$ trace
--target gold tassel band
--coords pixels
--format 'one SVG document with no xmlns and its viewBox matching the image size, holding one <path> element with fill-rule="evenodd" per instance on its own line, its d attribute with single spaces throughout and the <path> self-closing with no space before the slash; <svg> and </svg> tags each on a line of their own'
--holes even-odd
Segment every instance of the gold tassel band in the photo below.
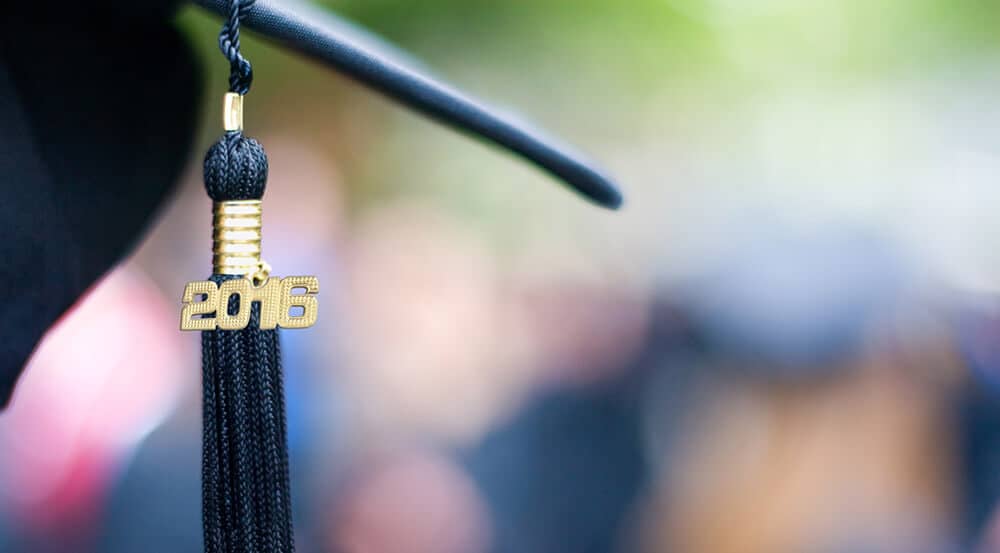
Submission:
<svg viewBox="0 0 1000 553">
<path fill-rule="evenodd" d="M 261 239 L 262 213 L 260 200 L 242 200 L 236 201 L 215 202 L 213 206 L 213 270 L 215 274 L 234 275 L 254 275 L 263 265 L 261 258 Z"/>
</svg>

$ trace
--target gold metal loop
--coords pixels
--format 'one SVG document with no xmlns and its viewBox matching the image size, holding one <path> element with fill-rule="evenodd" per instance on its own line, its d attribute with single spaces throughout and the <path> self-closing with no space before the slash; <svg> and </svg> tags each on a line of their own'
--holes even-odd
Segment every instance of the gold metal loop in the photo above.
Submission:
<svg viewBox="0 0 1000 553">
<path fill-rule="evenodd" d="M 272 267 L 265 261 L 261 260 L 259 263 L 256 271 L 247 276 L 255 287 L 259 287 L 268 280 Z"/>
<path fill-rule="evenodd" d="M 237 93 L 229 92 L 224 95 L 223 118 L 223 126 L 225 131 L 242 131 L 244 123 L 243 107 L 244 97 Z"/>
</svg>

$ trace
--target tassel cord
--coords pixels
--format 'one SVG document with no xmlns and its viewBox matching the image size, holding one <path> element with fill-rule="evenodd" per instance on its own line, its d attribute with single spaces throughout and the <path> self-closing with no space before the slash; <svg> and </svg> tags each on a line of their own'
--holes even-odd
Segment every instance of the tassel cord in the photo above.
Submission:
<svg viewBox="0 0 1000 553">
<path fill-rule="evenodd" d="M 284 395 L 278 330 L 260 330 L 260 305 L 240 306 L 240 297 L 234 294 L 226 308 L 231 316 L 249 306 L 250 322 L 243 330 L 213 330 L 203 332 L 203 522 L 206 553 L 294 553 Z M 268 168 L 267 158 L 261 145 L 238 130 L 227 131 L 207 152 L 204 164 L 206 193 L 216 202 L 261 199 L 265 190 Z M 242 95 L 249 91 L 253 76 L 250 63 L 240 52 L 240 20 L 252 8 L 253 0 L 231 0 L 227 18 L 219 38 L 219 47 L 230 63 L 230 90 Z M 216 284 L 245 276 L 232 274 L 214 274 L 211 278 Z"/>
</svg>

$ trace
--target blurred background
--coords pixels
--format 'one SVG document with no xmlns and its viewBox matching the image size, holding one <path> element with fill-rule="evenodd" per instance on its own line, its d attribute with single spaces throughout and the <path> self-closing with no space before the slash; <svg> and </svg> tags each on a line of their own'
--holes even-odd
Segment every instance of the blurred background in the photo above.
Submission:
<svg viewBox="0 0 1000 553">
<path fill-rule="evenodd" d="M 265 204 L 264 256 L 280 275 L 317 274 L 322 282 L 320 322 L 309 331 L 283 332 L 297 549 L 304 553 L 916 553 L 1000 551 L 1000 190 L 1000 5 L 984 0 L 421 0 L 329 0 L 323 4 L 414 52 L 448 80 L 499 105 L 509 105 L 601 159 L 626 188 L 626 206 L 618 214 L 595 209 L 520 163 L 408 112 L 319 67 L 246 36 L 245 49 L 258 77 L 248 101 L 247 128 L 267 149 L 272 167 Z M 176 553 L 200 551 L 200 343 L 197 334 L 176 332 L 182 285 L 210 273 L 210 205 L 201 186 L 200 156 L 216 137 L 227 68 L 214 46 L 219 22 L 190 7 L 177 20 L 202 56 L 207 83 L 202 130 L 186 178 L 137 253 L 113 272 L 45 338 L 0 425 L 0 552 Z M 134 338 L 116 343 L 114 327 Z"/>
</svg>

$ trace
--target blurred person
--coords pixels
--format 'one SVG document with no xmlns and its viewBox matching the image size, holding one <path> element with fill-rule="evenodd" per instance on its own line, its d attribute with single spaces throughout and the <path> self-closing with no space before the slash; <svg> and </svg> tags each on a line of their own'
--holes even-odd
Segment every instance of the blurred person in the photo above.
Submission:
<svg viewBox="0 0 1000 553">
<path fill-rule="evenodd" d="M 597 303 L 605 308 L 593 312 L 573 306 L 570 311 L 618 322 L 635 321 L 635 309 L 642 313 L 641 324 L 623 326 L 639 334 L 632 339 L 624 333 L 614 354 L 583 356 L 579 352 L 601 352 L 599 334 L 580 334 L 574 342 L 565 341 L 546 361 L 552 363 L 524 400 L 523 407 L 459 456 L 487 500 L 494 525 L 493 553 L 601 552 L 634 551 L 637 544 L 635 532 L 638 512 L 651 472 L 643 434 L 642 398 L 651 378 L 665 375 L 676 385 L 679 400 L 688 390 L 689 374 L 672 361 L 697 345 L 682 315 L 670 304 Z M 607 330 L 605 326 L 572 321 L 568 329 Z M 584 304 L 603 293 L 591 289 L 576 298 Z M 569 303 L 555 302 L 540 310 L 565 308 Z M 563 329 L 551 322 L 547 332 L 558 333 Z"/>
<path fill-rule="evenodd" d="M 626 382 L 565 391 L 550 390 L 532 399 L 524 410 L 492 432 L 464 457 L 464 463 L 486 499 L 495 529 L 495 539 L 488 551 L 496 553 L 530 553 L 567 552 L 594 553 L 620 551 L 629 538 L 630 517 L 646 476 L 633 383 Z"/>
<path fill-rule="evenodd" d="M 956 425 L 934 386 L 911 379 L 912 368 L 878 355 L 841 376 L 816 382 L 766 382 L 750 383 L 718 382 L 701 396 L 701 404 L 688 413 L 674 458 L 657 479 L 658 496 L 646 518 L 646 551 L 741 553 L 864 551 L 891 553 L 948 552 L 958 545 L 957 439 L 948 439 Z"/>
<path fill-rule="evenodd" d="M 542 478 L 525 473 L 536 464 L 559 471 L 560 463 L 583 449 L 613 454 L 632 437 L 633 453 L 603 462 L 580 456 L 577 476 L 614 469 L 623 486 L 611 484 L 608 490 L 630 500 L 636 476 L 635 413 L 624 387 L 607 383 L 623 374 L 625 365 L 643 341 L 647 307 L 636 292 L 602 285 L 527 274 L 497 265 L 495 254 L 448 215 L 418 202 L 400 202 L 368 212 L 357 230 L 349 265 L 347 383 L 358 403 L 359 434 L 355 442 L 357 462 L 367 464 L 364 451 L 378 451 L 415 437 L 460 448 L 480 442 L 483 432 L 511 416 L 530 421 L 517 427 L 532 433 L 536 423 L 553 425 L 544 441 L 545 449 L 523 449 L 522 439 L 532 439 L 515 431 L 513 439 L 491 438 L 472 462 L 463 455 L 461 473 L 476 479 L 487 499 L 498 542 L 487 544 L 487 551 L 516 550 L 529 541 L 510 541 L 511 533 L 536 537 L 545 532 L 572 551 L 576 542 L 557 524 L 548 524 L 541 505 L 561 505 L 563 509 L 582 508 L 582 503 L 547 493 Z M 533 415 L 537 396 L 562 387 L 584 390 L 593 401 L 568 402 L 562 408 Z M 603 513 L 618 513 L 623 507 L 616 501 L 588 506 L 596 515 L 593 532 L 604 536 Z M 523 455 L 515 464 L 503 449 L 508 446 Z M 512 501 L 498 504 L 493 493 L 499 489 Z M 601 448 L 599 435 L 613 441 Z M 527 414 L 515 413 L 527 401 Z M 507 470 L 521 481 L 504 478 Z M 393 347 L 385 347 L 389 335 Z"/>
<path fill-rule="evenodd" d="M 182 369 L 191 361 L 177 336 L 174 311 L 147 277 L 130 265 L 119 267 L 96 285 L 79 304 L 54 327 L 34 354 L 9 408 L 0 418 L 0 507 L 7 520 L 10 544 L 3 551 L 11 553 L 92 552 L 109 495 L 117 476 L 142 440 L 173 408 L 182 384 L 187 380 Z"/>
<path fill-rule="evenodd" d="M 949 404 L 957 363 L 947 335 L 917 332 L 908 323 L 897 329 L 891 315 L 915 301 L 905 295 L 907 275 L 891 244 L 862 234 L 804 236 L 784 231 L 784 240 L 755 242 L 748 236 L 734 245 L 742 254 L 718 257 L 729 261 L 713 273 L 695 278 L 700 288 L 677 286 L 661 292 L 674 301 L 654 303 L 638 349 L 618 361 L 624 368 L 596 372 L 606 378 L 548 380 L 528 399 L 526 408 L 491 432 L 462 458 L 488 502 L 495 524 L 493 552 L 606 551 L 669 551 L 681 553 L 735 553 L 821 551 L 947 552 L 959 542 L 957 463 L 959 445 Z M 564 357 L 586 366 L 585 357 Z M 573 375 L 572 366 L 555 373 Z M 614 321 L 613 307 L 605 312 Z"/>
<path fill-rule="evenodd" d="M 739 250 L 721 255 L 718 270 L 698 278 L 683 301 L 699 332 L 705 355 L 696 361 L 705 377 L 680 420 L 668 421 L 660 406 L 675 394 L 664 390 L 670 381 L 649 388 L 647 421 L 651 426 L 676 425 L 676 430 L 651 443 L 660 451 L 652 491 L 642 527 L 644 551 L 694 553 L 853 552 L 910 553 L 952 551 L 960 542 L 959 425 L 950 408 L 961 370 L 951 337 L 942 325 L 924 330 L 911 315 L 925 308 L 919 295 L 912 293 L 913 277 L 894 244 L 876 234 L 827 229 L 821 232 L 773 228 L 745 234 L 733 244 Z"/>
</svg>

